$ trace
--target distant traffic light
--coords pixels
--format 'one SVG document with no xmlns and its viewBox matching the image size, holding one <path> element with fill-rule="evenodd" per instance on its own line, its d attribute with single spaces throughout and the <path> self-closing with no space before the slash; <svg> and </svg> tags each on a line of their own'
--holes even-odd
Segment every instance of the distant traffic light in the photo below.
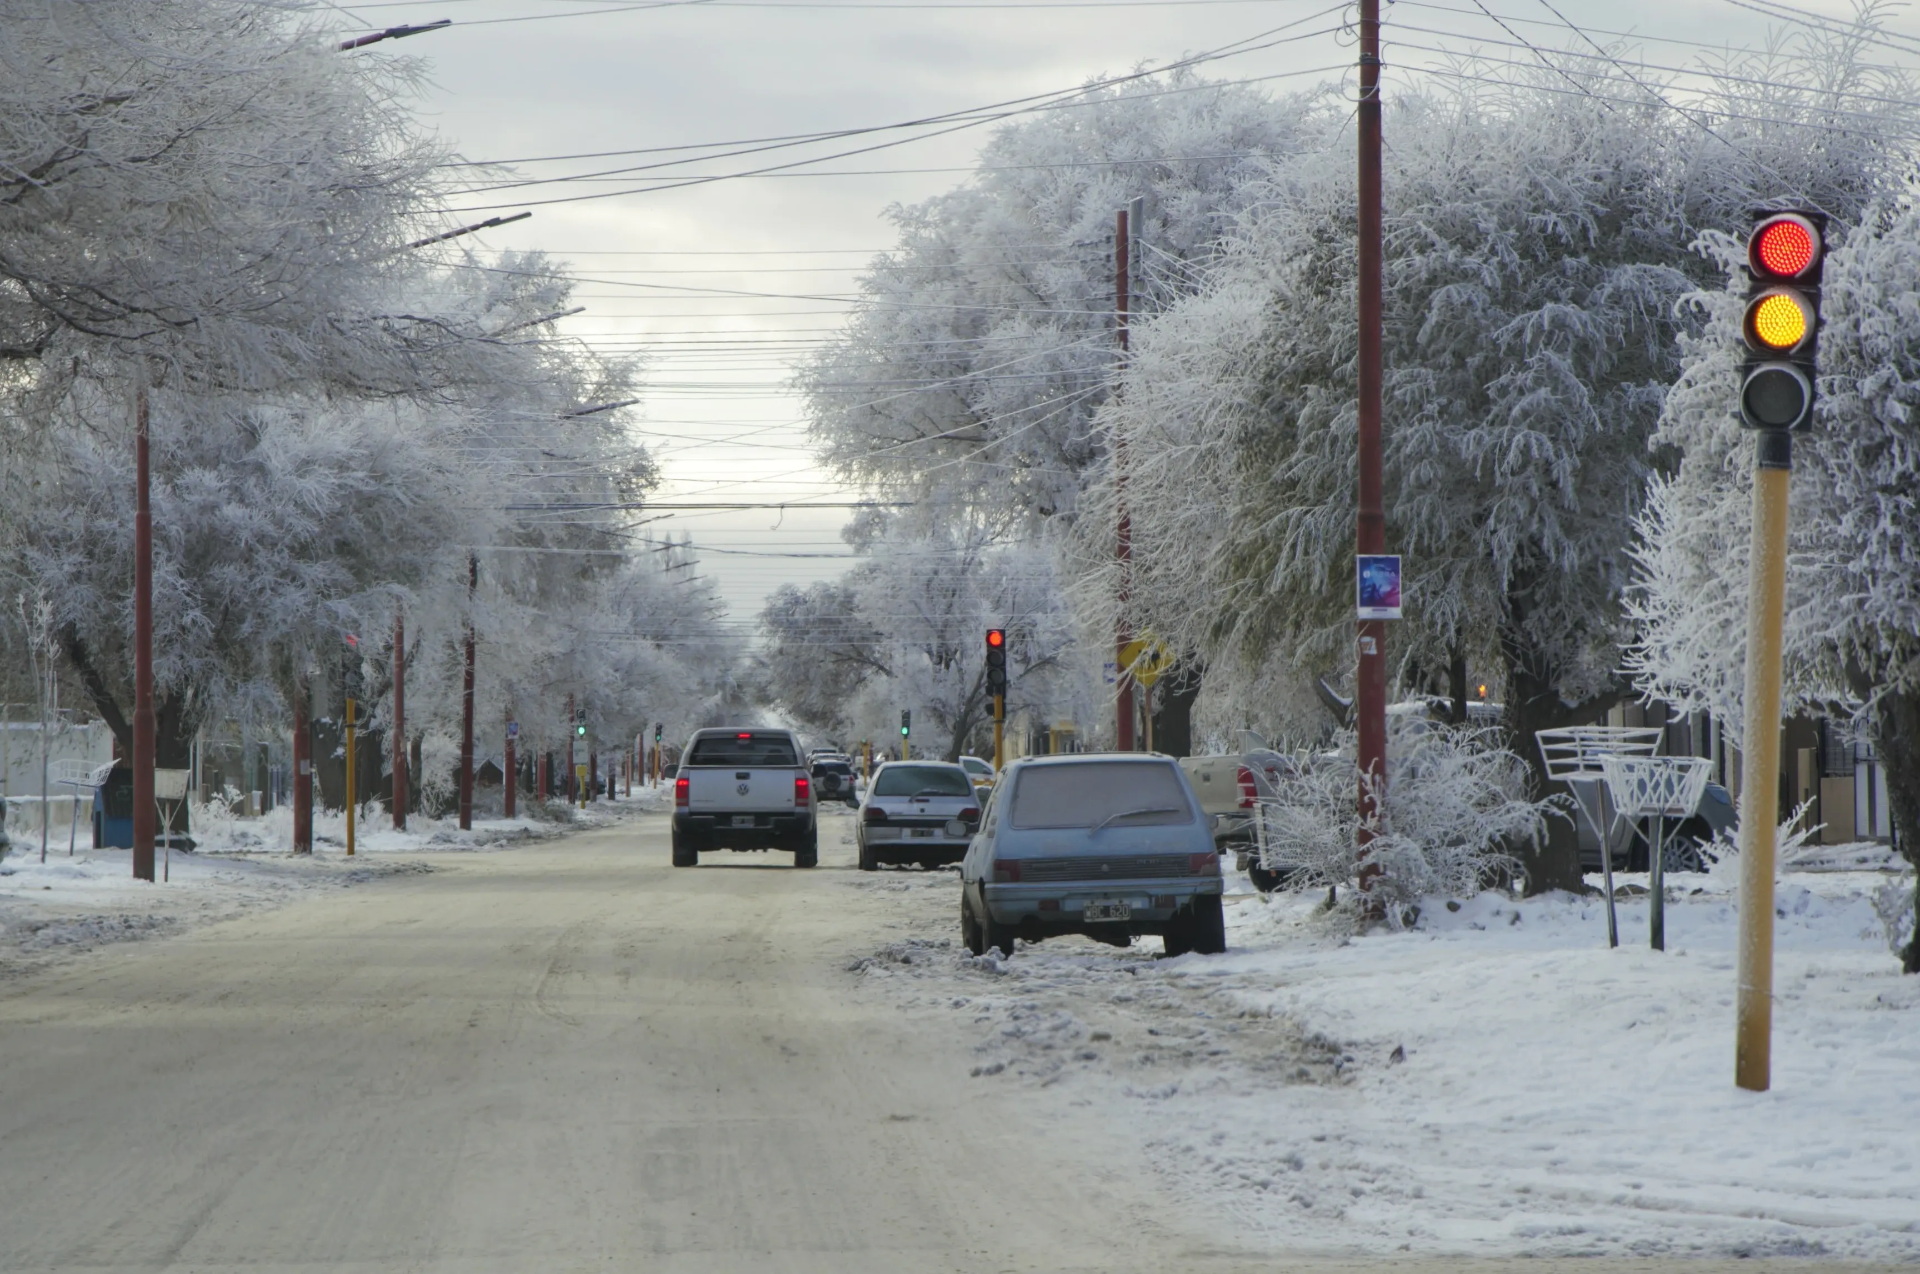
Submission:
<svg viewBox="0 0 1920 1274">
<path fill-rule="evenodd" d="M 663 734 L 663 723 L 656 723 L 654 732 L 656 744 L 661 741 Z"/>
<path fill-rule="evenodd" d="M 990 697 L 1003 697 L 1006 693 L 1007 685 L 1006 668 L 1005 629 L 993 628 L 986 631 L 986 689 Z"/>
<path fill-rule="evenodd" d="M 586 712 L 584 708 L 577 710 L 575 723 L 576 735 L 583 738 L 587 735 Z"/>
<path fill-rule="evenodd" d="M 1765 430 L 1804 430 L 1810 428 L 1816 396 L 1816 352 L 1824 245 L 1824 217 L 1817 213 L 1775 212 L 1757 215 L 1748 243 L 1748 264 L 1752 278 L 1743 323 L 1743 338 L 1750 351 L 1741 368 L 1739 409 L 1747 426 Z"/>
<path fill-rule="evenodd" d="M 910 735 L 911 718 L 911 714 L 910 710 L 903 710 L 901 714 L 900 734 L 904 738 Z"/>
</svg>

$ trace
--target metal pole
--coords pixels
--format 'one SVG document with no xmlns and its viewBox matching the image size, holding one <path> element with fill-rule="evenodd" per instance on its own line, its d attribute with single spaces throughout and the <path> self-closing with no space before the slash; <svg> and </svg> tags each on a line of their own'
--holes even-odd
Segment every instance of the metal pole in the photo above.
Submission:
<svg viewBox="0 0 1920 1274">
<path fill-rule="evenodd" d="M 346 840 L 345 856 L 355 856 L 356 810 L 357 798 L 356 767 L 356 701 L 349 696 L 345 707 L 346 763 L 345 790 L 346 808 L 345 832 Z"/>
<path fill-rule="evenodd" d="M 994 766 L 997 773 L 1004 765 L 1004 719 L 1005 699 L 1004 695 L 995 695 L 993 713 L 994 727 Z"/>
<path fill-rule="evenodd" d="M 405 681 L 405 641 L 403 616 L 396 613 L 394 636 L 392 758 L 392 824 L 395 830 L 405 830 L 410 796 L 406 738 L 404 693 Z"/>
<path fill-rule="evenodd" d="M 1116 433 L 1115 448 L 1116 490 L 1119 502 L 1117 557 L 1119 565 L 1118 614 L 1116 633 L 1116 748 L 1121 751 L 1135 750 L 1134 684 L 1126 665 L 1123 651 L 1132 639 L 1129 615 L 1130 591 L 1131 533 L 1130 512 L 1126 502 L 1126 451 L 1124 439 Z M 1123 208 L 1116 213 L 1115 248 L 1115 285 L 1116 331 L 1123 368 L 1129 354 L 1129 212 Z"/>
<path fill-rule="evenodd" d="M 566 782 L 568 803 L 572 804 L 575 794 L 572 786 L 575 769 L 574 741 L 576 736 L 575 698 L 574 694 L 569 694 L 567 700 L 566 730 L 567 734 Z"/>
<path fill-rule="evenodd" d="M 459 825 L 462 830 L 471 829 L 474 749 L 475 632 L 471 612 L 474 597 L 477 587 L 477 556 L 469 554 L 469 613 L 466 624 L 463 684 L 463 728 L 459 783 Z"/>
<path fill-rule="evenodd" d="M 136 392 L 136 501 L 134 574 L 135 636 L 134 711 L 132 725 L 133 834 L 132 867 L 134 878 L 155 881 L 155 839 L 157 816 L 154 785 L 156 734 L 153 675 L 152 536 L 150 502 L 149 395 L 143 368 Z"/>
<path fill-rule="evenodd" d="M 1664 861 L 1665 813 L 1657 810 L 1654 815 L 1650 848 L 1649 875 L 1649 937 L 1651 949 L 1664 951 Z"/>
<path fill-rule="evenodd" d="M 1792 436 L 1783 431 L 1764 431 L 1757 437 L 1749 591 L 1749 611 L 1740 805 L 1741 871 L 1736 1016 L 1736 1084 L 1753 1092 L 1770 1088 L 1770 1042 L 1772 1005 L 1775 865 L 1781 711 L 1782 638 Z"/>
<path fill-rule="evenodd" d="M 293 808 L 293 853 L 310 854 L 313 849 L 312 816 L 312 787 L 313 771 L 309 709 L 309 688 L 304 672 L 295 678 L 292 752 L 294 765 L 292 804 Z"/>
<path fill-rule="evenodd" d="M 1358 490 L 1357 553 L 1378 554 L 1385 551 L 1382 464 L 1382 122 L 1379 83 L 1380 0 L 1361 0 L 1359 18 L 1358 189 Z M 1386 764 L 1385 621 L 1367 620 L 1357 622 L 1356 726 L 1360 782 L 1358 847 L 1362 857 L 1379 825 L 1379 806 L 1385 794 Z M 1365 891 L 1380 870 L 1377 864 L 1362 862 L 1359 886 Z"/>
</svg>

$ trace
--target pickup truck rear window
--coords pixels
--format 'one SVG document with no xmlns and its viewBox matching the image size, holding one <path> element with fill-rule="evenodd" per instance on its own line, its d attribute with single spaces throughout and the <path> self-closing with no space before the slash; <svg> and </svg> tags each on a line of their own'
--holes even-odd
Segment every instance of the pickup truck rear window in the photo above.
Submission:
<svg viewBox="0 0 1920 1274">
<path fill-rule="evenodd" d="M 797 753 L 790 738 L 780 735 L 755 734 L 743 739 L 732 735 L 717 735 L 698 738 L 692 745 L 686 763 L 693 766 L 788 767 L 798 765 Z"/>
<path fill-rule="evenodd" d="M 972 797 L 975 791 L 963 770 L 948 766 L 895 766 L 886 767 L 876 778 L 873 796 L 913 796 L 928 792 L 943 795 Z"/>
<path fill-rule="evenodd" d="M 1036 766 L 1020 774 L 1009 812 L 1011 827 L 1025 829 L 1090 828 L 1110 819 L 1113 827 L 1165 826 L 1191 823 L 1195 816 L 1174 765 L 1155 761 L 1091 761 L 1076 763 Z"/>
</svg>

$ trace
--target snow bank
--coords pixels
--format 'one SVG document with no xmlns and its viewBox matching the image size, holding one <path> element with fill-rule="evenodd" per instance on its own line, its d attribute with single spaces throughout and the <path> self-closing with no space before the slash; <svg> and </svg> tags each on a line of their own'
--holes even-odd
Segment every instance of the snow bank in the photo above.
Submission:
<svg viewBox="0 0 1920 1274">
<path fill-rule="evenodd" d="M 894 942 L 857 966 L 862 980 L 926 1007 L 969 1014 L 979 1032 L 979 1082 L 1028 1083 L 1053 1118 L 1073 1118 L 1082 1104 L 1136 1128 L 1176 1198 L 1234 1233 L 1290 1252 L 1569 1256 L 1825 1256 L 1920 1262 L 1920 1070 L 1920 979 L 1901 978 L 1870 900 L 1886 874 L 1833 872 L 1783 876 L 1778 893 L 1774 1091 L 1751 1095 L 1732 1086 L 1735 898 L 1722 874 L 1670 876 L 1666 954 L 1647 950 L 1645 897 L 1620 902 L 1623 948 L 1607 950 L 1602 901 L 1581 897 L 1430 899 L 1410 931 L 1350 936 L 1312 895 L 1229 897 L 1229 954 L 1159 960 L 1151 938 L 1124 952 L 1073 940 L 1022 948 L 1010 961 L 971 961 L 955 943 L 951 878 L 886 875 L 858 886 L 899 890 L 925 935 Z"/>
</svg>

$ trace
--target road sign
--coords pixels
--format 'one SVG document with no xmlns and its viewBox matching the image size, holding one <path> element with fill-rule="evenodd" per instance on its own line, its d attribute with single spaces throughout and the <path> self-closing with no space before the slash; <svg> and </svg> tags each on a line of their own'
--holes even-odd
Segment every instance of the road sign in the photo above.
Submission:
<svg viewBox="0 0 1920 1274">
<path fill-rule="evenodd" d="M 1150 688 L 1174 666 L 1175 657 L 1171 649 L 1157 638 L 1147 637 L 1126 643 L 1120 650 L 1120 658 L 1134 682 L 1145 688 Z"/>
</svg>

